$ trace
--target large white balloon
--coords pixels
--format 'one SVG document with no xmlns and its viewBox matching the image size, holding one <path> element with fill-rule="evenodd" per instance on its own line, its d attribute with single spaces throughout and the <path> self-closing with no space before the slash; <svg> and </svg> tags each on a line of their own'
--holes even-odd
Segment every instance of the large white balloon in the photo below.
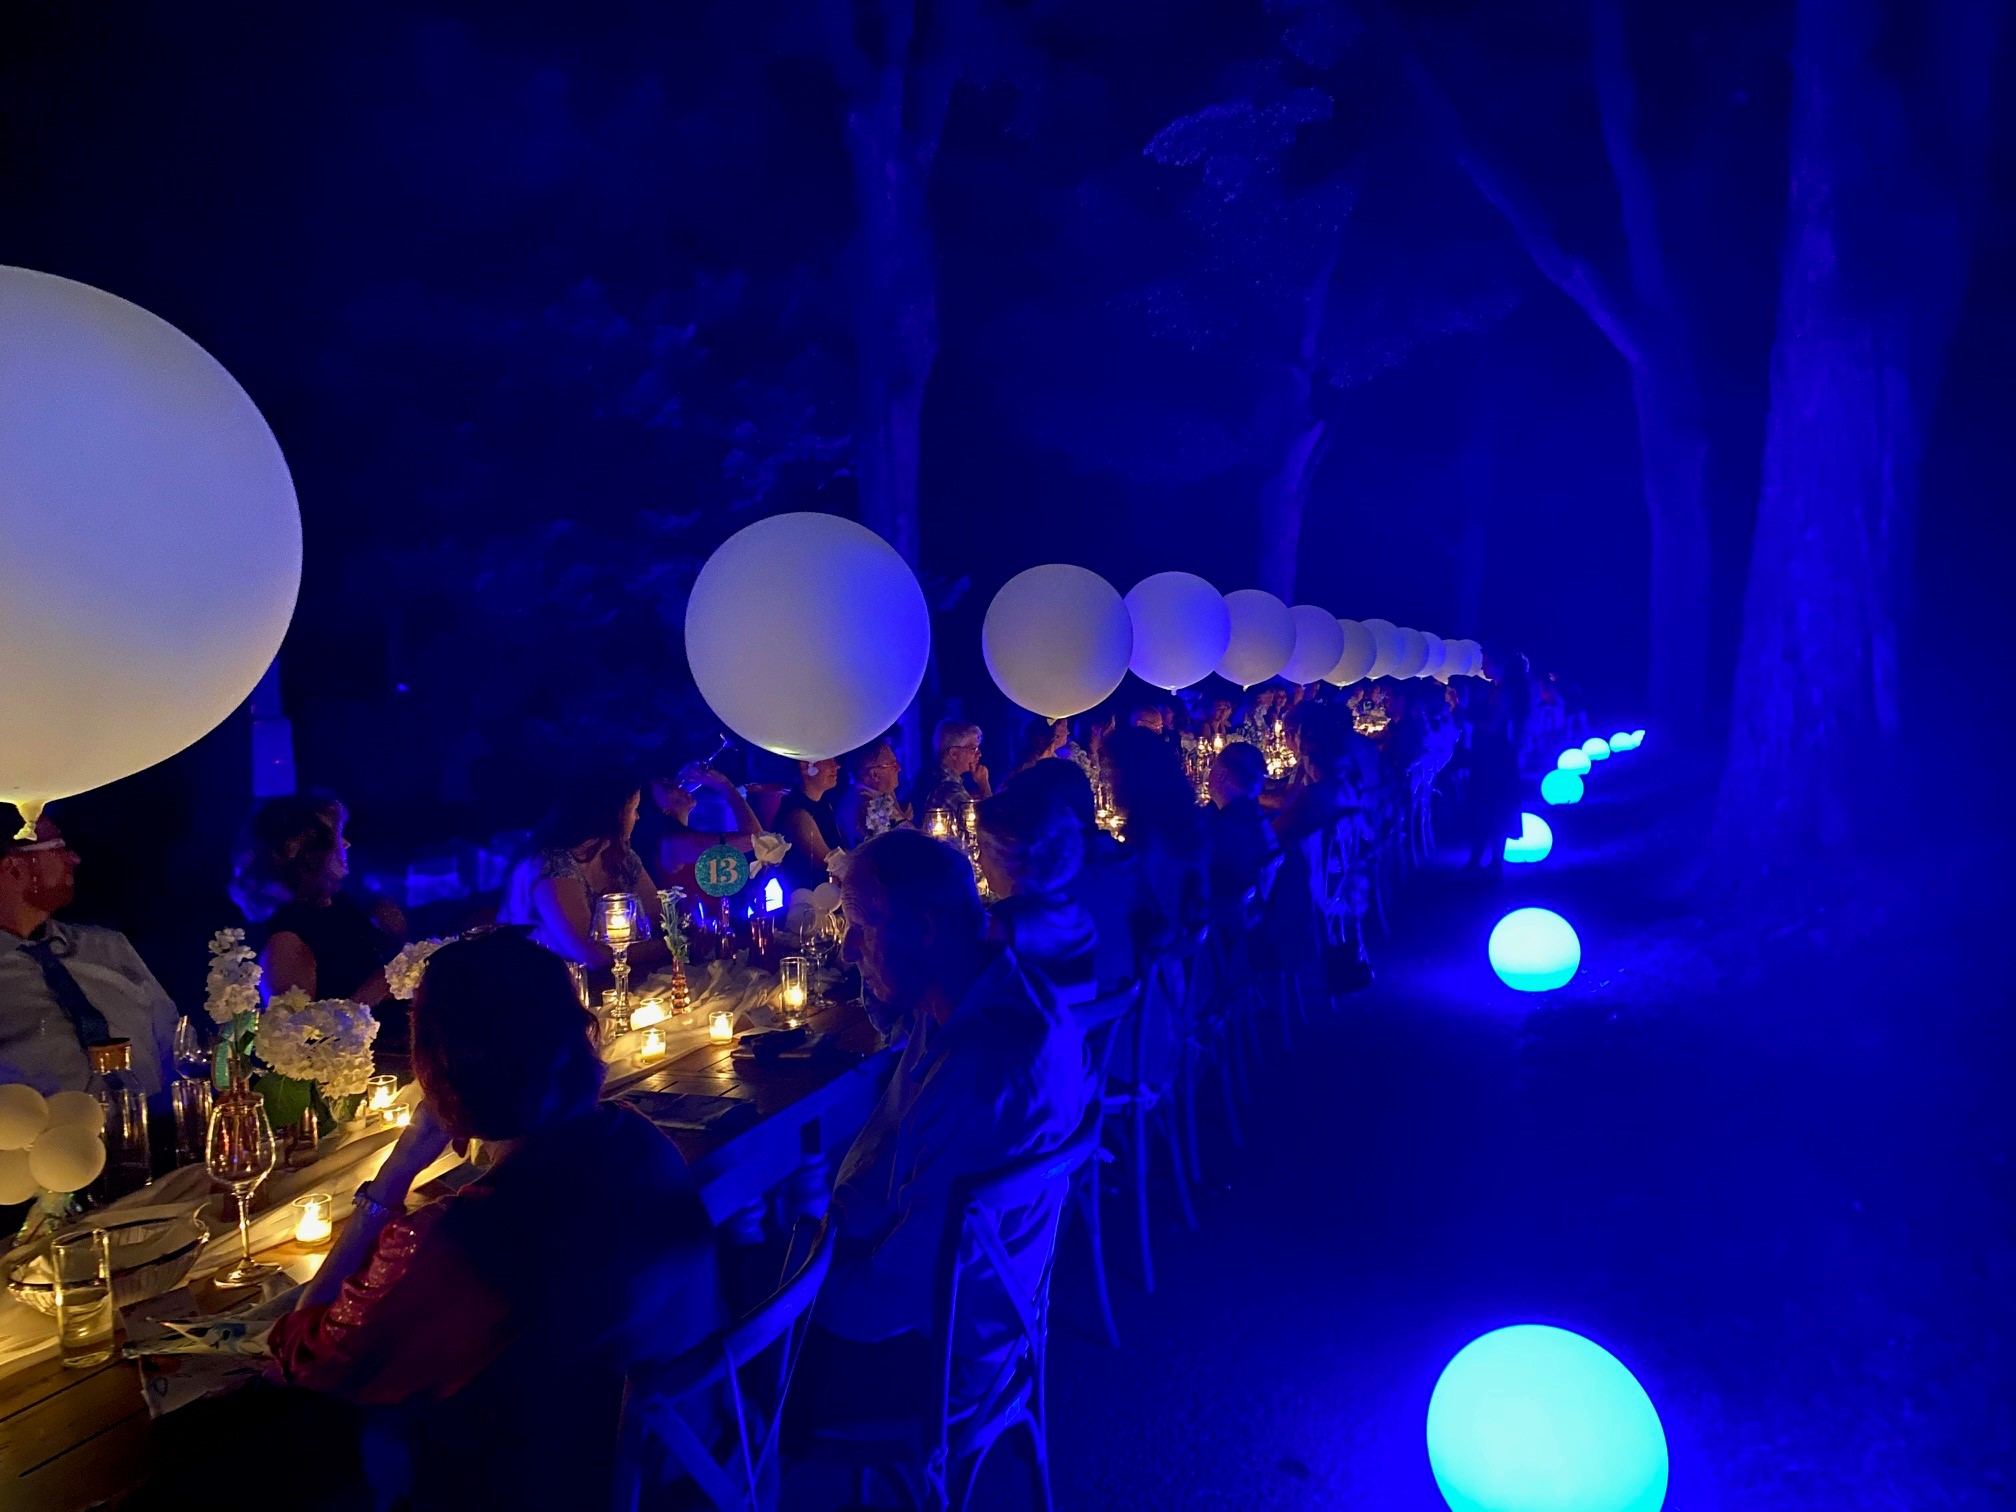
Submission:
<svg viewBox="0 0 2016 1512">
<path fill-rule="evenodd" d="M 1419 676 L 1424 677 L 1437 677 L 1444 671 L 1447 662 L 1448 646 L 1440 637 L 1431 632 L 1422 632 L 1427 648 L 1427 655 Z"/>
<path fill-rule="evenodd" d="M 895 550 L 871 531 L 838 515 L 806 512 L 777 515 L 751 524 L 724 541 L 698 573 L 686 610 L 686 651 L 699 694 L 728 729 L 758 747 L 799 760 L 827 759 L 864 744 L 894 726 L 920 687 L 930 652 L 930 614 L 916 577 Z"/>
<path fill-rule="evenodd" d="M 1218 673 L 1241 687 L 1251 687 L 1279 674 L 1293 653 L 1296 633 L 1294 619 L 1287 605 L 1271 593 L 1256 589 L 1242 589 L 1224 595 L 1231 621 L 1231 634 L 1227 649 L 1217 668 Z"/>
<path fill-rule="evenodd" d="M 1367 676 L 1378 654 L 1377 644 L 1371 631 L 1356 620 L 1340 620 L 1340 628 L 1344 638 L 1344 651 L 1331 671 L 1325 674 L 1325 680 L 1337 686 L 1347 686 Z"/>
<path fill-rule="evenodd" d="M 982 628 L 983 657 L 998 687 L 1017 705 L 1050 719 L 1066 718 L 1090 708 L 1114 692 L 1127 672 L 1134 645 L 1133 625 L 1126 602 L 1102 577 L 1074 564 L 1048 564 L 1026 569 L 1005 583 L 989 606 Z"/>
<path fill-rule="evenodd" d="M 1402 642 L 1400 629 L 1388 620 L 1374 618 L 1362 621 L 1363 627 L 1374 637 L 1375 657 L 1365 675 L 1369 680 L 1396 675 L 1392 670 L 1402 651 Z"/>
<path fill-rule="evenodd" d="M 0 1151 L 26 1150 L 49 1124 L 49 1111 L 45 1099 L 35 1088 L 22 1084 L 0 1085 Z"/>
<path fill-rule="evenodd" d="M 1231 637 L 1231 621 L 1224 597 L 1209 582 L 1194 574 L 1173 571 L 1154 574 L 1137 584 L 1124 599 L 1133 625 L 1132 671 L 1153 686 L 1171 690 L 1188 686 L 1209 675 L 1223 658 Z"/>
<path fill-rule="evenodd" d="M 1420 675 L 1427 658 L 1427 643 L 1421 631 L 1404 627 L 1399 630 L 1400 649 L 1387 675 L 1396 678 L 1412 678 Z"/>
<path fill-rule="evenodd" d="M 275 657 L 293 612 L 301 571 L 301 529 L 294 489 L 278 444 L 250 398 L 224 368 L 183 333 L 138 306 L 87 285 L 30 270 L 0 267 L 0 666 L 4 666 L 5 717 L 0 726 L 0 796 L 34 814 L 42 802 L 104 785 L 171 757 L 210 731 L 244 700 Z"/>
<path fill-rule="evenodd" d="M 1317 682 L 1336 665 L 1344 650 L 1342 623 L 1319 605 L 1294 605 L 1290 611 L 1295 631 L 1294 648 L 1280 675 L 1291 683 L 1306 684 Z"/>
<path fill-rule="evenodd" d="M 103 1170 L 106 1158 L 105 1148 L 99 1131 L 85 1124 L 74 1123 L 48 1129 L 28 1151 L 29 1172 L 38 1185 L 52 1192 L 67 1193 L 79 1191 L 90 1185 Z"/>
</svg>

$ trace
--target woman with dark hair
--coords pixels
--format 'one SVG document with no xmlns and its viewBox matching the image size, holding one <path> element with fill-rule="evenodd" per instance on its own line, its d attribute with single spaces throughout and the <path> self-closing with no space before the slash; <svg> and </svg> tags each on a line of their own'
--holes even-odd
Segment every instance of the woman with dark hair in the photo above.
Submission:
<svg viewBox="0 0 2016 1512">
<path fill-rule="evenodd" d="M 1125 850 L 1135 859 L 1138 881 L 1132 926 L 1135 948 L 1142 958 L 1204 926 L 1208 904 L 1208 855 L 1202 814 L 1178 751 L 1154 731 L 1139 726 L 1119 729 L 1105 742 L 1102 757 L 1112 808 L 1118 817 Z"/>
<path fill-rule="evenodd" d="M 613 771 L 569 784 L 535 835 L 531 851 L 511 869 L 497 921 L 530 927 L 532 939 L 565 960 L 605 968 L 614 960 L 609 947 L 592 938 L 595 901 L 606 893 L 632 893 L 655 927 L 660 908 L 658 890 L 629 842 L 638 818 L 641 790 L 637 780 Z M 654 964 L 663 948 L 656 939 L 631 947 L 631 964 Z"/>
<path fill-rule="evenodd" d="M 348 874 L 347 808 L 333 794 L 309 792 L 270 799 L 256 810 L 238 857 L 232 893 L 256 930 L 265 989 L 270 994 L 299 988 L 313 998 L 345 998 L 368 1005 L 381 1004 L 389 995 L 382 969 L 397 947 L 362 907 L 342 890 Z"/>
<path fill-rule="evenodd" d="M 777 810 L 776 830 L 792 845 L 778 868 L 791 888 L 811 889 L 828 880 L 826 856 L 842 844 L 834 801 L 840 770 L 837 759 L 797 762 L 797 780 L 782 799 Z"/>
<path fill-rule="evenodd" d="M 650 787 L 652 803 L 661 815 L 652 856 L 653 875 L 695 899 L 699 893 L 693 866 L 707 849 L 725 845 L 750 853 L 763 824 L 739 787 L 725 773 L 703 763 L 691 763 L 674 780 L 654 779 Z"/>
<path fill-rule="evenodd" d="M 1042 761 L 1060 755 L 1070 740 L 1070 728 L 1067 719 L 1049 720 L 1038 717 L 1030 720 L 1023 728 L 1015 747 L 1015 757 L 1010 770 L 1010 780 Z"/>
<path fill-rule="evenodd" d="M 1069 892 L 1084 861 L 1084 842 L 1077 818 L 1067 807 L 1029 784 L 1014 784 L 977 805 L 980 869 L 995 899 L 990 908 L 989 938 L 1008 944 L 1023 964 L 1040 970 L 1065 999 L 1094 996 L 1096 931 L 1092 917 Z"/>
<path fill-rule="evenodd" d="M 412 1007 L 414 1066 L 425 1100 L 376 1176 L 357 1189 L 354 1217 L 268 1342 L 281 1380 L 405 1414 L 414 1461 L 414 1505 L 501 1508 L 607 1505 L 626 1367 L 639 1357 L 669 1357 L 705 1337 L 721 1319 L 710 1222 L 690 1174 L 672 1142 L 632 1109 L 598 1099 L 604 1071 L 590 1014 L 579 1005 L 561 960 L 512 931 L 503 929 L 444 946 L 428 962 Z M 408 1214 L 410 1188 L 449 1149 L 481 1139 L 487 1168 L 452 1195 Z"/>
</svg>

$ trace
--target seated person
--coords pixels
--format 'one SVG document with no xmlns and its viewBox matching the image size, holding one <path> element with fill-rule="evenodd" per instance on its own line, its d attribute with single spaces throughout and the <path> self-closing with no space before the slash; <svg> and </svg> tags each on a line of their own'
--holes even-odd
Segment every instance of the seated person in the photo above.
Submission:
<svg viewBox="0 0 2016 1512">
<path fill-rule="evenodd" d="M 1039 717 L 1031 720 L 1025 728 L 1017 748 L 1017 757 L 1011 770 L 1010 779 L 1034 766 L 1037 762 L 1060 755 L 1068 745 L 1070 738 L 1069 722 L 1065 720 L 1047 720 Z"/>
<path fill-rule="evenodd" d="M 690 1173 L 670 1140 L 632 1109 L 598 1099 L 605 1068 L 561 960 L 510 930 L 447 944 L 429 960 L 412 1008 L 415 1072 L 426 1099 L 377 1174 L 357 1190 L 356 1210 L 292 1311 L 271 1332 L 272 1370 L 282 1382 L 401 1412 L 413 1455 L 414 1505 L 501 1508 L 608 1505 L 626 1368 L 637 1358 L 668 1358 L 704 1338 L 721 1322 L 711 1225 Z M 411 1184 L 450 1146 L 481 1138 L 488 1169 L 450 1196 L 407 1214 Z"/>
<path fill-rule="evenodd" d="M 1049 805 L 1060 807 L 1073 816 L 1081 836 L 1082 864 L 1070 887 L 1073 898 L 1088 913 L 1094 928 L 1095 981 L 1099 994 L 1112 993 L 1136 977 L 1138 965 L 1134 929 L 1139 883 L 1139 858 L 1096 824 L 1096 803 L 1090 779 L 1081 766 L 1070 760 L 1052 759 L 1039 762 L 1011 780 L 1010 789 L 1032 793 Z"/>
<path fill-rule="evenodd" d="M 46 812 L 39 820 L 33 841 L 15 838 L 22 822 L 13 807 L 0 804 L 0 1085 L 24 1082 L 44 1094 L 88 1090 L 92 1075 L 87 1046 L 117 1039 L 129 1040 L 132 1072 L 150 1099 L 158 1099 L 172 1076 L 172 1047 L 179 1012 L 125 936 L 116 930 L 68 923 L 52 916 L 75 900 L 77 859 Z"/>
<path fill-rule="evenodd" d="M 653 800 L 663 817 L 653 863 L 666 885 L 681 888 L 689 899 L 700 896 L 693 865 L 704 851 L 723 844 L 750 854 L 762 829 L 761 820 L 731 777 L 709 766 L 695 763 L 683 769 L 678 779 L 670 784 L 658 779 L 652 783 Z"/>
<path fill-rule="evenodd" d="M 890 737 L 881 737 L 853 750 L 840 759 L 848 780 L 845 791 L 835 799 L 835 811 L 842 840 L 848 850 L 876 836 L 912 822 L 912 809 L 897 796 L 902 777 L 901 764 Z"/>
<path fill-rule="evenodd" d="M 833 793 L 839 779 L 839 761 L 832 759 L 798 762 L 798 781 L 783 798 L 777 810 L 776 829 L 791 846 L 779 868 L 788 889 L 813 889 L 828 880 L 827 853 L 840 847 L 840 834 Z"/>
<path fill-rule="evenodd" d="M 969 863 L 958 850 L 920 834 L 898 832 L 875 839 L 856 854 L 843 882 L 847 961 L 860 965 L 868 989 L 907 1025 L 907 1042 L 879 1103 L 842 1162 L 831 1207 L 837 1245 L 800 1372 L 801 1408 L 812 1422 L 927 1411 L 941 1362 L 932 1344 L 935 1286 L 953 1186 L 961 1179 L 1064 1143 L 1078 1127 L 1086 1100 L 1081 1033 L 1042 980 L 1025 970 L 1009 947 L 989 943 Z M 956 1340 L 955 1401 L 972 1401 L 1007 1357 L 1013 1310 L 991 1267 L 976 1257 L 962 1280 L 962 1315 L 971 1329 Z M 1049 1257 L 1056 1213 L 1035 1208 L 1015 1214 L 999 1235 L 1012 1262 L 1032 1286 Z"/>
<path fill-rule="evenodd" d="M 343 998 L 373 1006 L 386 1002 L 389 992 L 382 968 L 398 947 L 360 903 L 342 891 L 349 872 L 348 809 L 332 794 L 308 792 L 269 799 L 255 811 L 235 869 L 232 893 L 253 926 L 267 996 L 297 988 L 313 998 Z"/>
<path fill-rule="evenodd" d="M 980 869 L 996 900 L 989 909 L 989 938 L 1009 945 L 1022 965 L 1042 972 L 1065 1001 L 1087 1000 L 1095 995 L 1095 931 L 1092 917 L 1069 893 L 1083 861 L 1084 845 L 1076 816 L 1061 803 L 1026 784 L 1013 785 L 978 805 Z"/>
<path fill-rule="evenodd" d="M 1259 749 L 1241 740 L 1228 743 L 1215 757 L 1208 778 L 1212 807 L 1208 820 L 1211 919 L 1213 930 L 1242 930 L 1251 897 L 1276 850 L 1273 831 L 1259 801 L 1266 782 L 1265 758 Z"/>
<path fill-rule="evenodd" d="M 983 733 L 978 725 L 969 721 L 950 718 L 939 721 L 933 736 L 935 762 L 931 771 L 921 777 L 912 794 L 912 811 L 920 825 L 931 808 L 947 809 L 958 823 L 966 802 L 992 795 L 990 775 L 981 758 Z"/>
<path fill-rule="evenodd" d="M 609 946 L 592 938 L 595 903 L 603 894 L 628 892 L 636 896 L 651 925 L 654 937 L 629 948 L 631 966 L 655 964 L 665 958 L 662 941 L 657 938 L 660 895 L 629 841 L 639 814 L 640 786 L 625 775 L 600 775 L 570 784 L 535 836 L 531 852 L 512 867 L 497 922 L 530 927 L 532 939 L 563 959 L 605 969 L 614 959 Z"/>
</svg>

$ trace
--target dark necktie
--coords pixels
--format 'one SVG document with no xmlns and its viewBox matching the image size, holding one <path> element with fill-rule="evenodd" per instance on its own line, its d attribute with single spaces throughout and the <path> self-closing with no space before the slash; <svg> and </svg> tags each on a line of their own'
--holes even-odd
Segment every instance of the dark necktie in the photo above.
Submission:
<svg viewBox="0 0 2016 1512">
<path fill-rule="evenodd" d="M 53 939 L 45 939 L 26 941 L 19 947 L 36 961 L 53 996 L 71 1022 L 81 1047 L 102 1043 L 112 1038 L 109 1026 L 104 1016 L 91 1002 L 57 953 Z"/>
</svg>

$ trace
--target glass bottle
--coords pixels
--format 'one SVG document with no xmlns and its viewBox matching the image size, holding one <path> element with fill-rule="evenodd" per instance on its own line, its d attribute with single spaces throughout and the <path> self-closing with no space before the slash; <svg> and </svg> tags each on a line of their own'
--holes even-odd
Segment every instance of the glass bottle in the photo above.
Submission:
<svg viewBox="0 0 2016 1512">
<path fill-rule="evenodd" d="M 91 1045 L 88 1051 L 93 1069 L 92 1092 L 103 1112 L 106 1165 L 91 1190 L 94 1199 L 101 1202 L 114 1200 L 148 1184 L 153 1178 L 146 1098 L 131 1068 L 129 1039 L 116 1039 Z"/>
</svg>

